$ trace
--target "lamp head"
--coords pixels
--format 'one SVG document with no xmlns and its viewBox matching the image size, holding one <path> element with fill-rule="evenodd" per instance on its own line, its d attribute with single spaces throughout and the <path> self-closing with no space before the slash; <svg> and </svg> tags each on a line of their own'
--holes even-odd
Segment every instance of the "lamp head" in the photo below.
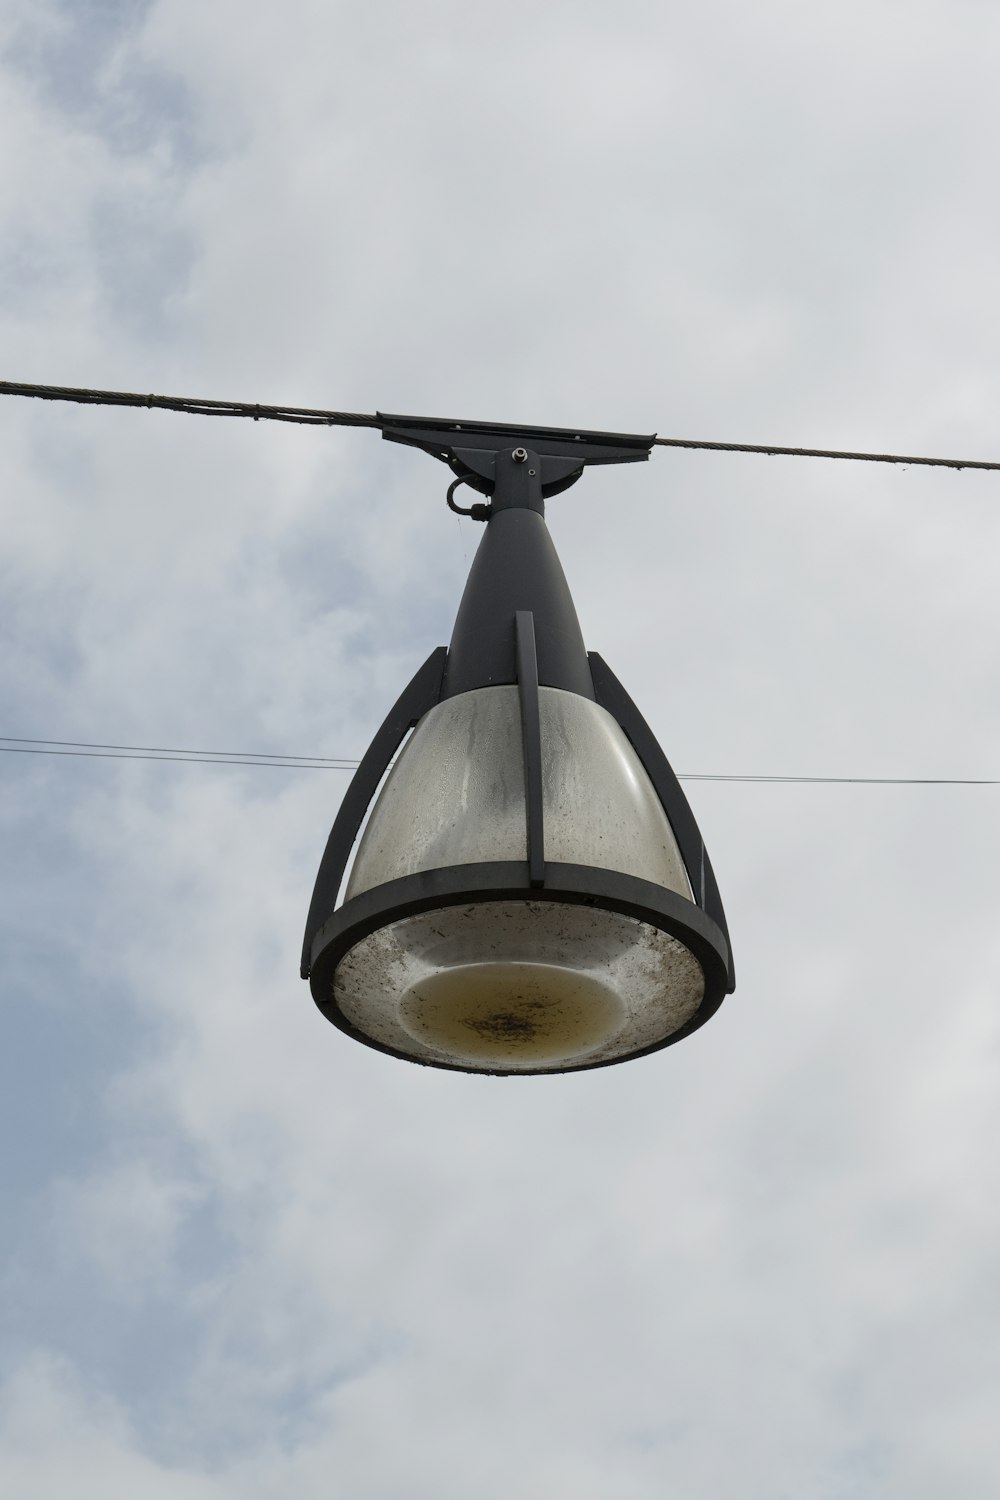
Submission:
<svg viewBox="0 0 1000 1500">
<path fill-rule="evenodd" d="M 363 760 L 334 824 L 307 924 L 303 969 L 321 1012 L 354 1038 L 387 1052 L 435 1067 L 501 1074 L 550 1073 L 609 1065 L 677 1041 L 709 1018 L 733 984 L 728 935 L 712 872 L 690 809 L 647 725 L 600 657 L 587 654 L 568 587 L 544 521 L 544 487 L 566 488 L 589 462 L 621 462 L 647 457 L 652 439 L 485 428 L 480 424 L 417 424 L 415 419 L 385 419 L 388 437 L 422 446 L 479 479 L 492 494 L 485 535 L 475 558 L 449 649 L 433 653 L 394 707 Z M 352 846 L 368 813 L 342 903 L 336 900 Z M 411 734 L 368 812 L 388 764 L 411 727 Z"/>
</svg>

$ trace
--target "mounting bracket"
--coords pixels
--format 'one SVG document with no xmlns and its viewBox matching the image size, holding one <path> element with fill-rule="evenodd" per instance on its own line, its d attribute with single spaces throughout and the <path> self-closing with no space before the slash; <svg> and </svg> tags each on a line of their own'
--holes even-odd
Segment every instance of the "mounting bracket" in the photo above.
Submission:
<svg viewBox="0 0 1000 1500">
<path fill-rule="evenodd" d="M 545 497 L 563 492 L 578 479 L 587 465 L 647 461 L 656 435 L 641 435 L 397 415 L 377 413 L 384 440 L 415 446 L 448 464 L 454 473 L 479 492 L 492 496 L 497 484 L 497 455 L 505 453 L 538 456 L 539 473 L 531 475 L 539 480 L 541 496 Z"/>
</svg>

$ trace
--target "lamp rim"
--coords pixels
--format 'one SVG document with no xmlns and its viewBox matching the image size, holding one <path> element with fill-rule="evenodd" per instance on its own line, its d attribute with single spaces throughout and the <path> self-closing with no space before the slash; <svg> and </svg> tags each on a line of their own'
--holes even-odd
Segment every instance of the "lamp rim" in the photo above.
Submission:
<svg viewBox="0 0 1000 1500">
<path fill-rule="evenodd" d="M 655 1052 L 688 1036 L 713 1016 L 729 990 L 729 945 L 721 928 L 693 901 L 649 881 L 609 869 L 558 862 L 546 862 L 544 886 L 531 886 L 528 861 L 502 861 L 464 864 L 417 872 L 371 888 L 343 903 L 316 932 L 311 948 L 310 987 L 317 1008 L 331 1023 L 360 1043 L 403 1060 L 452 1071 L 524 1077 L 605 1067 Z M 474 1068 L 422 1058 L 378 1042 L 351 1024 L 334 999 L 334 978 L 341 959 L 360 942 L 382 927 L 434 909 L 504 901 L 582 905 L 615 912 L 642 922 L 679 940 L 691 953 L 703 970 L 705 985 L 703 1000 L 691 1019 L 667 1037 L 620 1057 L 573 1066 L 515 1070 Z"/>
</svg>

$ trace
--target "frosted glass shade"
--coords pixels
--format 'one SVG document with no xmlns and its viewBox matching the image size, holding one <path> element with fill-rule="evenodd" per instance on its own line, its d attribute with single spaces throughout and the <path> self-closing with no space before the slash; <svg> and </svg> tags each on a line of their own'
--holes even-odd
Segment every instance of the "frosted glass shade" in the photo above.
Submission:
<svg viewBox="0 0 1000 1500">
<path fill-rule="evenodd" d="M 524 757 L 518 689 L 512 685 L 473 690 L 437 704 L 422 718 L 389 775 L 363 832 L 344 898 L 348 900 L 382 883 L 421 871 L 480 862 L 526 860 Z M 692 899 L 691 887 L 674 834 L 646 772 L 617 722 L 600 706 L 574 693 L 543 687 L 539 690 L 546 860 L 599 867 L 639 877 Z"/>
<path fill-rule="evenodd" d="M 332 1004 L 332 1014 L 374 1044 L 427 1064 L 494 1073 L 556 1072 L 613 1062 L 661 1044 L 690 1023 L 706 998 L 706 974 L 691 929 L 701 918 L 673 831 L 649 777 L 617 722 L 604 709 L 577 694 L 543 687 L 539 691 L 546 894 L 528 887 L 524 748 L 518 688 L 501 686 L 472 690 L 437 704 L 423 716 L 384 784 L 360 840 L 339 920 L 360 924 L 316 983 Z M 677 919 L 662 921 L 650 911 L 658 898 L 651 886 L 670 893 Z M 525 887 L 522 898 L 489 882 Z"/>
<path fill-rule="evenodd" d="M 643 921 L 599 907 L 531 901 L 490 901 L 442 908 L 393 922 L 356 943 L 338 963 L 334 980 L 334 1000 L 349 1023 L 376 1043 L 421 1062 L 483 1072 L 514 1073 L 565 1071 L 614 1061 L 660 1043 L 690 1021 L 703 1000 L 705 985 L 701 964 L 679 940 Z"/>
</svg>

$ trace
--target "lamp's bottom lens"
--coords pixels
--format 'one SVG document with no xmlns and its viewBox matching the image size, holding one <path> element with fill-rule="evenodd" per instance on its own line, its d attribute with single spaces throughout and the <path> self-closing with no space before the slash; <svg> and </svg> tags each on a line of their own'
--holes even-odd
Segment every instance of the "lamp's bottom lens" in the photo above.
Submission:
<svg viewBox="0 0 1000 1500">
<path fill-rule="evenodd" d="M 345 1020 L 363 1036 L 415 1061 L 499 1074 L 559 1072 L 602 1065 L 654 1046 L 686 1024 L 699 1008 L 706 989 L 702 965 L 678 938 L 622 913 L 576 903 L 506 899 L 438 908 L 398 919 L 361 939 L 342 956 L 333 975 L 332 996 Z"/>
<path fill-rule="evenodd" d="M 425 976 L 402 996 L 398 1016 L 413 1039 L 443 1050 L 450 1056 L 491 1065 L 541 1065 L 580 1057 L 611 1041 L 626 1023 L 627 1015 L 616 993 L 590 975 L 554 965 L 509 962 L 461 965 Z"/>
</svg>

